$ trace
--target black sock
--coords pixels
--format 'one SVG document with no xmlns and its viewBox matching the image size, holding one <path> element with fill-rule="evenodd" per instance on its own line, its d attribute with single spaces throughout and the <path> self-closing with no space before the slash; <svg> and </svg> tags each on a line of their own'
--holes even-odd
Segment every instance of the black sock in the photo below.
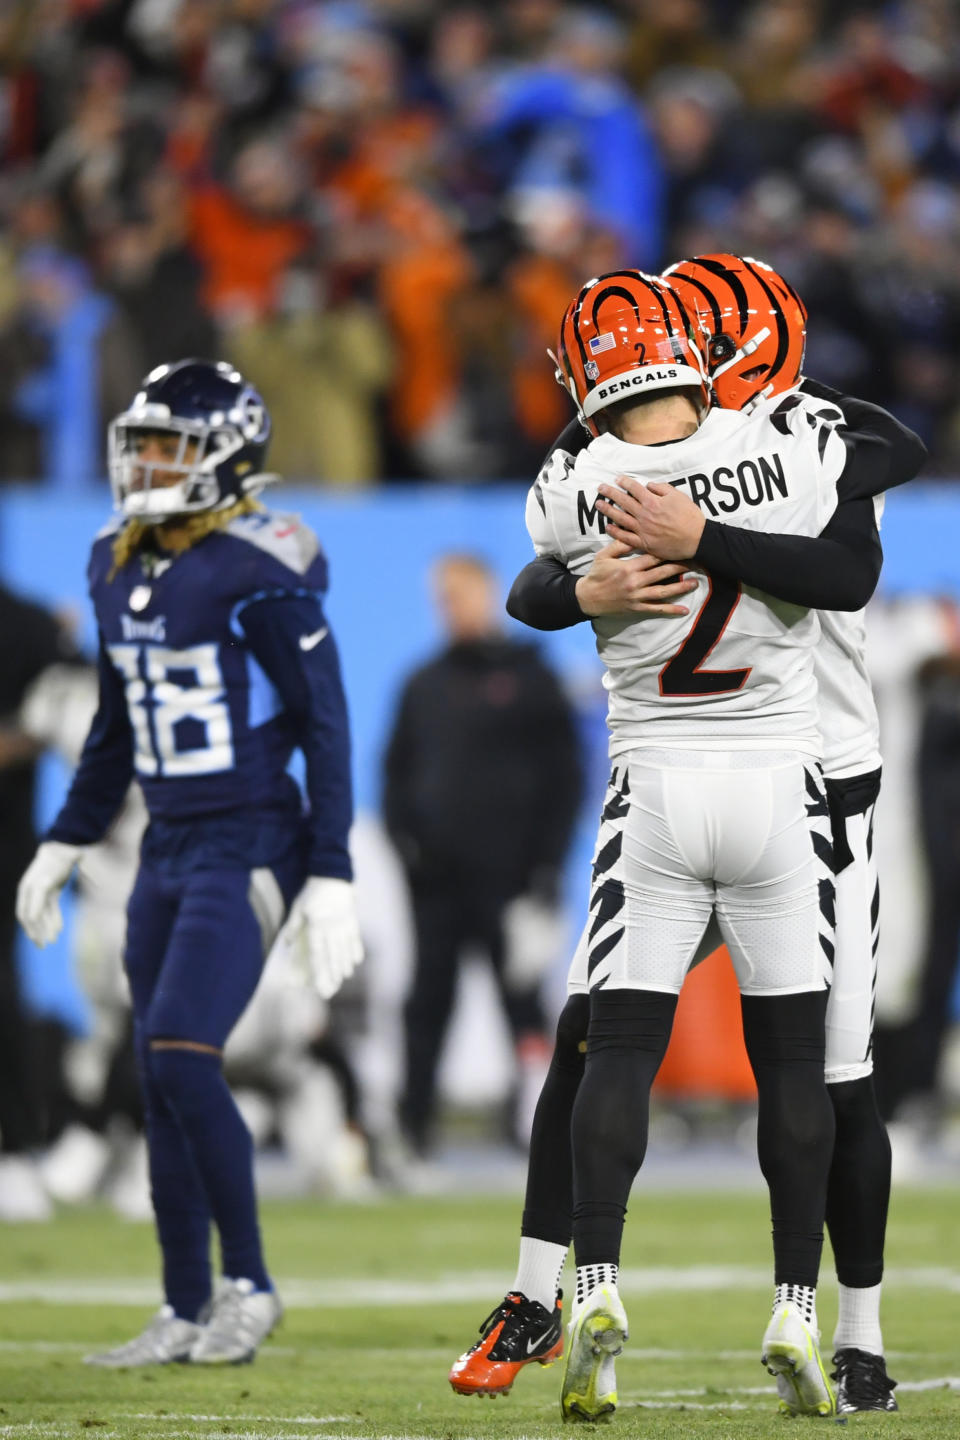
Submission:
<svg viewBox="0 0 960 1440">
<path fill-rule="evenodd" d="M 573 1189 L 571 1137 L 571 1119 L 575 1098 L 584 1073 L 586 1041 L 590 1004 L 588 995 L 578 994 L 569 997 L 558 1020 L 555 1049 L 534 1115 L 530 1144 L 526 1192 L 521 1231 L 523 1236 L 569 1246 L 572 1230 Z"/>
<path fill-rule="evenodd" d="M 776 1282 L 816 1287 L 822 1246 L 827 1180 L 834 1135 L 833 1111 L 824 1080 L 824 1019 L 827 995 L 826 990 L 780 996 L 744 996 L 741 1001 L 746 1045 L 758 1086 L 758 1158 L 770 1192 Z"/>
<path fill-rule="evenodd" d="M 574 1165 L 573 1234 L 577 1266 L 619 1262 L 622 1231 L 630 1189 L 644 1157 L 648 1137 L 649 1093 L 667 1047 L 678 996 L 650 991 L 610 990 L 592 992 L 585 1072 L 574 1103 L 572 1130 Z"/>
<path fill-rule="evenodd" d="M 835 1113 L 836 1131 L 827 1195 L 826 1218 L 835 1257 L 838 1281 L 847 1287 L 866 1288 L 879 1284 L 882 1280 L 884 1243 L 891 1182 L 891 1151 L 888 1136 L 879 1113 L 872 1075 L 855 1080 L 826 1086 Z"/>
</svg>

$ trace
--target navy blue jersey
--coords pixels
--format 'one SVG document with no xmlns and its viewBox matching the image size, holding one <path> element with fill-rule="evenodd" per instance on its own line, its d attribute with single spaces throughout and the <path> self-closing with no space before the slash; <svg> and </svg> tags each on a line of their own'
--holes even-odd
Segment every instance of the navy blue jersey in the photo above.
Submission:
<svg viewBox="0 0 960 1440">
<path fill-rule="evenodd" d="M 309 804 L 307 865 L 310 873 L 350 878 L 346 839 L 352 814 L 347 717 L 336 647 L 322 610 L 328 567 L 314 534 L 294 516 L 260 512 L 239 517 L 176 557 L 160 549 L 139 553 L 112 577 L 114 527 L 100 534 L 93 545 L 87 577 L 100 635 L 100 703 L 71 790 L 49 837 L 80 845 L 99 841 L 115 816 L 132 777 L 140 782 L 151 818 L 147 850 L 183 862 L 265 864 L 290 844 L 291 829 L 301 824 L 302 796 L 286 770 L 295 747 L 304 750 Z"/>
</svg>

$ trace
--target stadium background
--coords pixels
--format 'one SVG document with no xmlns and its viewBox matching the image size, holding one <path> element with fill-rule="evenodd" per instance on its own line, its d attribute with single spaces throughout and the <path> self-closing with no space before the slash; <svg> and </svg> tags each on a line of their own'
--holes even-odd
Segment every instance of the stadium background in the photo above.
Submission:
<svg viewBox="0 0 960 1440">
<path fill-rule="evenodd" d="M 399 689 L 406 674 L 441 643 L 427 579 L 431 563 L 445 550 L 469 549 L 490 561 L 505 589 L 531 553 L 523 522 L 525 486 L 414 487 L 330 498 L 286 488 L 271 493 L 271 503 L 300 512 L 322 537 L 333 567 L 329 613 L 341 645 L 353 730 L 356 795 L 358 810 L 375 823 L 380 797 L 382 756 Z M 51 506 L 47 497 L 17 486 L 0 497 L 0 572 L 13 586 L 76 614 L 85 646 L 92 651 L 95 641 L 84 579 L 89 540 L 108 514 L 103 495 L 83 495 L 69 504 Z M 880 603 L 905 597 L 960 595 L 960 496 L 951 485 L 916 484 L 888 499 L 883 528 L 885 554 Z M 606 777 L 605 699 L 591 631 L 585 626 L 536 637 L 567 683 L 577 705 L 587 761 L 588 793 L 567 871 L 567 904 L 571 944 L 587 890 L 597 808 Z M 446 1087 L 461 1104 L 480 1106 L 502 1096 L 509 1087 L 512 1062 L 492 986 L 483 964 L 470 968 L 455 1027 L 447 1045 Z M 64 900 L 68 923 L 59 943 L 41 955 L 21 936 L 23 973 L 37 1011 L 60 1018 L 82 1034 L 89 1024 L 88 1009 L 74 978 L 69 894 Z M 698 1053 L 715 1031 L 718 993 L 710 987 L 693 1013 L 690 999 L 685 1007 L 694 1025 L 693 1041 L 679 1060 L 676 1046 L 669 1073 L 672 1088 L 700 1096 L 714 1084 L 719 1094 L 735 1099 L 751 1088 L 739 1042 L 736 1063 L 727 1069 L 713 1044 L 708 1060 Z M 911 972 L 921 959 L 922 943 L 917 935 L 906 954 L 882 953 L 893 971 L 880 986 L 880 1019 L 901 1020 L 909 1013 Z M 53 757 L 44 764 L 39 798 L 41 819 L 51 819 L 61 801 L 70 771 Z M 913 778 L 908 770 L 888 778 L 889 806 L 899 805 Z M 567 957 L 561 952 L 547 984 L 551 1000 L 559 1006 Z M 897 874 L 890 877 L 888 911 L 902 903 Z M 387 993 L 398 1002 L 406 974 L 387 982 Z M 520 635 L 524 628 L 507 621 L 510 632 Z M 737 1024 L 735 1007 L 723 1012 Z M 960 988 L 953 1009 L 960 1018 Z M 732 991 L 725 988 L 723 1000 L 729 1007 Z"/>
<path fill-rule="evenodd" d="M 569 296 L 587 275 L 625 264 L 656 270 L 684 255 L 719 249 L 758 255 L 788 275 L 809 306 L 808 372 L 887 407 L 921 434 L 932 454 L 923 479 L 887 504 L 883 596 L 955 604 L 960 589 L 960 14 L 952 1 L 614 0 L 607 4 L 525 0 L 479 5 L 413 0 L 7 0 L 0 17 L 0 576 L 28 594 L 74 611 L 83 640 L 92 638 L 82 579 L 87 543 L 108 512 L 102 428 L 150 365 L 191 352 L 231 358 L 262 388 L 275 417 L 274 463 L 291 483 L 275 496 L 314 524 L 332 560 L 331 614 L 341 641 L 355 733 L 355 776 L 361 808 L 376 810 L 381 749 L 400 677 L 437 642 L 425 572 L 440 551 L 467 546 L 488 557 L 506 585 L 529 554 L 521 516 L 525 487 L 569 411 L 543 355 Z M 497 1057 L 490 1101 L 508 1081 L 509 1053 L 490 1039 L 496 1008 L 474 974 L 446 1082 L 460 1102 L 479 1094 L 477 1055 Z M 543 637 L 580 706 L 594 798 L 604 775 L 602 711 L 589 631 Z M 72 979 L 69 931 L 55 955 L 22 954 L 32 999 L 82 1030 L 85 1005 Z M 919 1210 L 900 1263 L 944 1262 L 939 1217 Z M 110 1248 L 68 1216 L 38 1267 L 71 1274 L 70 1246 Z M 922 947 L 915 925 L 896 961 L 890 1006 L 901 1019 Z M 571 916 L 577 916 L 594 822 L 589 797 L 568 879 Z M 75 1337 L 129 1325 L 129 1313 L 71 1313 Z M 42 773 L 41 814 L 49 814 L 66 779 L 62 764 L 51 759 Z M 895 848 L 886 914 L 897 927 L 897 886 L 917 857 Z M 890 806 L 908 806 L 914 755 L 904 753 Z M 2 1252 L 14 1274 L 39 1274 L 30 1246 Z M 503 1255 L 476 1258 L 488 1270 L 509 1262 L 514 1228 L 501 1208 Z M 711 1150 L 693 1162 L 697 1185 L 723 1168 Z M 895 606 L 884 606 L 885 643 L 896 648 Z M 22 1332 L 46 1344 L 43 1307 Z M 956 1185 L 956 1156 L 946 1152 L 936 1175 Z M 915 696 L 905 659 L 898 712 Z M 426 1250 L 396 1221 L 412 1258 Z M 438 1347 L 466 1341 L 438 1324 Z M 483 1156 L 466 1180 L 485 1185 Z M 448 1247 L 467 1263 L 454 1225 Z M 150 1270 L 145 1246 L 130 1266 Z M 560 955 L 551 994 L 563 985 Z"/>
</svg>

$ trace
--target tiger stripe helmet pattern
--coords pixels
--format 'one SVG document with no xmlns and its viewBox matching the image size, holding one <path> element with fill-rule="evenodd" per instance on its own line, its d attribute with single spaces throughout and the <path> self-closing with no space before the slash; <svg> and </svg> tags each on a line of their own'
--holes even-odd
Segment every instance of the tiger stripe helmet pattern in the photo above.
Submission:
<svg viewBox="0 0 960 1440">
<path fill-rule="evenodd" d="M 658 388 L 695 387 L 705 408 L 710 402 L 705 341 L 708 326 L 704 317 L 688 313 L 687 302 L 663 282 L 636 269 L 611 272 L 588 281 L 569 305 L 561 323 L 557 361 L 557 379 L 572 395 L 582 422 L 594 434 L 598 433 L 595 417 L 604 407 Z"/>
<path fill-rule="evenodd" d="M 708 368 L 718 404 L 725 408 L 743 410 L 761 397 L 782 394 L 798 385 L 805 351 L 807 312 L 803 302 L 790 283 L 764 262 L 721 252 L 692 258 L 669 267 L 662 277 L 691 312 L 706 320 Z"/>
</svg>

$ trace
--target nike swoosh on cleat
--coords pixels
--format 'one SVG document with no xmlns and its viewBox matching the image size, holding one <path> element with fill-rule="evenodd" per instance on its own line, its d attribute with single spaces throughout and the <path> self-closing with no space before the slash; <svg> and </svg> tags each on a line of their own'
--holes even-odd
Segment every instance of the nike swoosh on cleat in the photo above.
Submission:
<svg viewBox="0 0 960 1440">
<path fill-rule="evenodd" d="M 548 1330 L 543 1332 L 539 1337 L 527 1341 L 526 1348 L 527 1355 L 531 1354 L 535 1348 L 539 1345 L 549 1336 L 550 1332 L 549 1327 Z"/>
<path fill-rule="evenodd" d="M 309 651 L 316 647 L 328 634 L 328 627 L 324 626 L 312 634 L 300 636 L 299 645 L 302 651 Z"/>
</svg>

